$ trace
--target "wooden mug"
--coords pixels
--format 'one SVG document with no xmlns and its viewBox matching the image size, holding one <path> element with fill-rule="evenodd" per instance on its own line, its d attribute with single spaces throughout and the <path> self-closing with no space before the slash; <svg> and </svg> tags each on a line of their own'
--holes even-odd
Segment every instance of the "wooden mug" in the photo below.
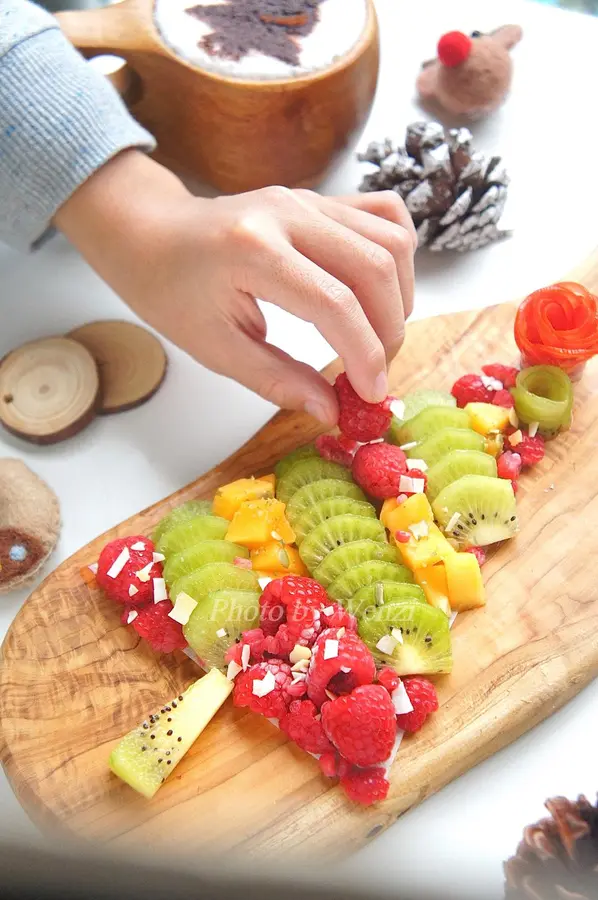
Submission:
<svg viewBox="0 0 598 900">
<path fill-rule="evenodd" d="M 379 54 L 378 25 L 372 0 L 368 0 L 367 25 L 359 41 L 348 53 L 323 71 L 274 81 L 231 78 L 189 65 L 163 42 L 154 24 L 153 0 L 128 0 L 100 9 L 59 13 L 57 17 L 64 33 L 87 58 L 109 53 L 123 58 L 127 64 L 113 79 L 136 119 L 154 135 L 158 143 L 157 160 L 177 171 L 198 178 L 224 192 L 233 193 L 278 184 L 290 187 L 316 185 L 359 135 L 369 113 L 377 84 Z"/>
</svg>

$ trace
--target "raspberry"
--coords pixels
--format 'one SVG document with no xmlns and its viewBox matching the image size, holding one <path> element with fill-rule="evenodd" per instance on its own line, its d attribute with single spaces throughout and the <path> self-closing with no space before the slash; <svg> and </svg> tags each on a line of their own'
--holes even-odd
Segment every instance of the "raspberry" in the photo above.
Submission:
<svg viewBox="0 0 598 900">
<path fill-rule="evenodd" d="M 131 624 L 137 633 L 148 642 L 155 651 L 162 653 L 169 653 L 177 649 L 183 649 L 188 645 L 183 633 L 182 626 L 168 616 L 172 608 L 172 604 L 167 600 L 152 604 L 140 610 L 138 615 Z"/>
<path fill-rule="evenodd" d="M 522 465 L 522 459 L 519 453 L 507 450 L 500 455 L 497 461 L 497 469 L 498 477 L 511 480 L 516 481 L 520 473 Z"/>
<path fill-rule="evenodd" d="M 355 616 L 351 614 L 339 603 L 331 603 L 323 609 L 321 613 L 322 628 L 344 628 L 348 631 L 357 632 L 357 620 Z M 330 613 L 326 612 L 330 609 Z"/>
<path fill-rule="evenodd" d="M 345 437 L 361 442 L 366 442 L 378 439 L 384 435 L 390 426 L 391 420 L 390 403 L 392 398 L 388 397 L 383 401 L 375 404 L 364 401 L 355 391 L 351 385 L 346 374 L 342 372 L 337 378 L 335 384 L 339 405 L 339 429 Z"/>
<path fill-rule="evenodd" d="M 397 726 L 402 730 L 413 733 L 418 731 L 423 725 L 429 714 L 436 711 L 439 705 L 435 687 L 428 679 L 418 676 L 402 678 L 402 680 L 410 701 L 414 708 L 412 712 L 397 716 Z"/>
<path fill-rule="evenodd" d="M 286 692 L 287 696 L 293 700 L 297 700 L 305 696 L 307 692 L 307 686 L 305 680 L 296 680 L 287 688 Z"/>
<path fill-rule="evenodd" d="M 368 806 L 386 799 L 390 786 L 384 769 L 379 767 L 372 767 L 364 769 L 354 767 L 345 775 L 341 779 L 341 784 L 348 798 L 352 801 L 364 806 Z"/>
<path fill-rule="evenodd" d="M 282 600 L 283 579 L 275 579 L 267 584 L 260 597 L 260 625 L 265 635 L 275 635 L 281 623 L 285 621 L 286 615 Z"/>
<path fill-rule="evenodd" d="M 321 632 L 313 647 L 307 681 L 308 695 L 319 709 L 327 698 L 325 691 L 329 688 L 336 693 L 340 692 L 339 688 L 343 686 L 336 683 L 335 678 L 346 675 L 351 677 L 342 681 L 351 690 L 359 685 L 371 684 L 375 677 L 375 662 L 369 649 L 355 633 L 338 629 L 328 629 Z M 338 655 L 328 659 L 324 659 L 327 640 L 338 640 Z M 351 671 L 342 673 L 343 668 Z"/>
<path fill-rule="evenodd" d="M 468 552 L 473 554 L 476 558 L 480 567 L 483 566 L 486 561 L 486 550 L 482 547 L 474 546 L 466 549 L 464 552 Z"/>
<path fill-rule="evenodd" d="M 496 391 L 493 395 L 492 400 L 492 404 L 506 408 L 513 408 L 515 404 L 514 405 L 514 400 L 510 392 L 510 391 L 504 389 Z"/>
<path fill-rule="evenodd" d="M 318 436 L 315 441 L 316 448 L 321 457 L 328 460 L 350 468 L 355 453 L 358 447 L 358 443 L 342 435 L 338 437 L 331 435 L 326 434 Z"/>
<path fill-rule="evenodd" d="M 384 667 L 378 671 L 377 682 L 383 686 L 391 695 L 399 685 L 400 680 L 395 670 L 389 667 Z"/>
<path fill-rule="evenodd" d="M 154 563 L 149 571 L 148 580 L 142 581 L 137 574 L 153 562 L 154 545 L 151 540 L 143 536 L 133 536 L 112 541 L 104 547 L 99 557 L 96 578 L 99 585 L 113 601 L 131 606 L 140 607 L 153 602 L 153 578 L 162 577 L 162 563 Z M 130 556 L 119 573 L 113 578 L 107 573 L 126 547 Z M 132 549 L 136 544 L 143 545 L 143 549 Z M 128 590 L 133 587 L 137 590 L 131 595 Z"/>
<path fill-rule="evenodd" d="M 334 752 L 333 747 L 324 733 L 320 716 L 316 707 L 310 700 L 296 700 L 290 703 L 288 712 L 280 719 L 280 728 L 293 741 L 304 750 L 310 753 L 319 754 Z"/>
<path fill-rule="evenodd" d="M 495 363 L 482 366 L 482 372 L 486 375 L 502 382 L 503 386 L 507 389 L 515 386 L 516 378 L 519 373 L 517 368 L 503 365 L 499 363 Z"/>
<path fill-rule="evenodd" d="M 268 718 L 280 719 L 285 715 L 291 698 L 286 693 L 292 681 L 291 669 L 289 665 L 279 659 L 272 659 L 252 666 L 236 676 L 233 694 L 234 705 L 238 707 L 247 707 L 253 711 Z M 253 693 L 254 681 L 262 681 L 268 672 L 275 678 L 275 687 L 268 693 L 263 698 Z"/>
<path fill-rule="evenodd" d="M 517 454 L 521 457 L 522 466 L 533 466 L 544 458 L 545 452 L 545 444 L 543 438 L 539 435 L 532 437 L 528 435 L 524 435 L 522 441 L 516 445 L 515 450 Z"/>
<path fill-rule="evenodd" d="M 287 655 L 296 643 L 311 644 L 319 631 L 319 610 L 328 605 L 328 597 L 324 588 L 313 579 L 299 576 L 286 576 L 268 583 L 260 598 L 261 615 L 260 625 L 265 635 L 275 637 L 286 649 Z M 269 652 L 275 644 L 271 642 Z"/>
<path fill-rule="evenodd" d="M 344 758 L 355 765 L 366 767 L 385 761 L 389 757 L 394 745 L 397 731 L 395 710 L 391 699 L 386 689 L 380 685 L 369 684 L 357 687 L 350 694 L 324 704 L 322 708 L 322 721 L 325 733 Z"/>
<path fill-rule="evenodd" d="M 356 453 L 353 461 L 352 470 L 353 477 L 366 493 L 373 497 L 384 499 L 397 496 L 399 492 L 399 484 L 401 476 L 407 473 L 406 457 L 404 452 L 396 446 L 384 443 L 375 443 L 360 447 Z"/>
<path fill-rule="evenodd" d="M 332 750 L 324 753 L 320 756 L 319 762 L 322 773 L 329 778 L 335 778 L 337 774 L 337 756 L 336 751 Z"/>
<path fill-rule="evenodd" d="M 480 376 L 473 374 L 469 374 L 463 376 L 456 381 L 450 391 L 457 401 L 458 407 L 464 407 L 470 402 L 482 402 L 491 403 L 494 392 L 485 386 Z"/>
</svg>

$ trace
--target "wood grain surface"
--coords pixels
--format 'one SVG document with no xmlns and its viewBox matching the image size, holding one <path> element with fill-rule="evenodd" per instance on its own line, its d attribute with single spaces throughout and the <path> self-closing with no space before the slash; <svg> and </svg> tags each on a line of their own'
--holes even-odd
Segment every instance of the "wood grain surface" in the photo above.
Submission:
<svg viewBox="0 0 598 900">
<path fill-rule="evenodd" d="M 226 704 L 152 802 L 143 799 L 109 773 L 106 762 L 113 744 L 148 712 L 195 679 L 197 671 L 184 654 L 160 658 L 119 622 L 119 610 L 81 581 L 79 568 L 95 560 L 104 542 L 119 535 L 148 531 L 171 507 L 193 497 L 211 497 L 218 486 L 231 479 L 268 470 L 279 457 L 317 434 L 317 423 L 300 414 L 279 413 L 235 455 L 185 488 L 106 533 L 59 566 L 28 599 L 3 642 L 0 675 L 0 741 L 3 764 L 14 790 L 30 816 L 45 829 L 64 829 L 91 840 L 154 847 L 172 854 L 235 848 L 251 854 L 346 854 L 363 844 L 404 812 L 535 725 L 565 703 L 598 673 L 598 586 L 593 565 L 598 519 L 598 363 L 592 362 L 578 386 L 572 430 L 548 445 L 546 459 L 522 479 L 518 499 L 522 527 L 518 538 L 501 547 L 484 568 L 488 597 L 488 608 L 460 615 L 454 626 L 454 673 L 438 680 L 441 708 L 419 735 L 405 739 L 393 768 L 389 799 L 377 807 L 364 810 L 350 805 L 339 788 L 319 774 L 317 763 L 293 745 L 269 722 Z M 420 386 L 448 387 L 456 376 L 492 360 L 517 361 L 512 334 L 514 304 L 413 323 L 391 376 L 392 390 L 399 394 Z M 598 289 L 598 258 L 596 254 L 573 275 L 593 290 Z M 326 372 L 332 377 L 340 367 L 334 363 Z"/>
<path fill-rule="evenodd" d="M 162 42 L 153 21 L 153 0 L 128 0 L 101 8 L 60 13 L 57 17 L 66 36 L 85 55 L 116 54 L 128 64 L 112 78 L 136 119 L 154 135 L 158 144 L 156 159 L 175 170 L 200 179 L 225 192 L 236 193 L 275 184 L 292 187 L 317 185 L 357 138 L 367 120 L 376 89 L 379 60 L 378 26 L 373 2 L 368 0 L 369 16 L 363 36 L 351 50 L 325 70 L 294 78 L 266 81 L 232 79 L 188 65 Z"/>
</svg>

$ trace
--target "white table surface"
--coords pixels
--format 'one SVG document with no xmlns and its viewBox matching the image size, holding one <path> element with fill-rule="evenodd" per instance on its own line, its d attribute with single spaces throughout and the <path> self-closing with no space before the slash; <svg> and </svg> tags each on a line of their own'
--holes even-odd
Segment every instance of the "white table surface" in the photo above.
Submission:
<svg viewBox="0 0 598 900">
<path fill-rule="evenodd" d="M 388 134 L 401 138 L 407 123 L 422 116 L 413 100 L 414 79 L 421 61 L 432 56 L 438 35 L 453 28 L 487 30 L 509 21 L 522 23 L 526 36 L 515 52 L 515 77 L 511 99 L 497 115 L 474 128 L 479 148 L 504 154 L 513 178 L 507 215 L 516 232 L 511 241 L 455 259 L 442 256 L 418 257 L 416 317 L 482 306 L 520 296 L 563 275 L 593 249 L 597 238 L 596 215 L 598 188 L 595 155 L 598 121 L 594 108 L 598 19 L 513 0 L 497 2 L 424 0 L 377 0 L 382 30 L 383 53 L 379 93 L 361 144 Z M 542 815 L 544 798 L 561 793 L 570 796 L 598 789 L 596 766 L 598 683 L 593 684 L 552 718 L 409 813 L 343 867 L 346 874 L 392 886 L 422 885 L 463 896 L 484 882 L 486 897 L 501 896 L 501 863 L 515 848 L 524 825 Z M 271 416 L 272 407 L 233 383 L 210 373 L 170 346 L 170 369 L 165 385 L 152 401 L 136 411 L 98 420 L 79 437 L 51 448 L 35 448 L 0 432 L 0 454 L 20 456 L 52 485 L 61 500 L 64 525 L 54 562 L 60 562 L 100 532 L 182 486 L 232 452 Z M 0 247 L 0 290 L 4 318 L 0 332 L 0 356 L 23 341 L 66 331 L 91 319 L 133 316 L 63 240 L 57 240 L 30 258 Z M 289 351 L 320 368 L 333 357 L 331 350 L 313 328 L 270 309 L 271 338 Z M 33 835 L 34 831 L 12 795 L 4 777 L 0 775 L 0 836 Z M 335 194 L 356 189 L 361 168 L 350 158 L 324 188 Z M 0 638 L 25 599 L 23 592 L 0 598 Z"/>
</svg>

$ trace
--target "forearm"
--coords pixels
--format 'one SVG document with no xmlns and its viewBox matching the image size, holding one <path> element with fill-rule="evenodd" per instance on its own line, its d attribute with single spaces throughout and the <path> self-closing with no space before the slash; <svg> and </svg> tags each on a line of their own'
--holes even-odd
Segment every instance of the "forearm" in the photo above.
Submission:
<svg viewBox="0 0 598 900">
<path fill-rule="evenodd" d="M 53 17 L 25 0 L 3 0 L 0 12 L 0 240 L 20 248 L 29 248 L 44 235 L 57 211 L 89 177 L 114 156 L 129 147 L 152 149 L 152 137 L 132 119 L 111 84 L 76 52 L 61 33 Z"/>
</svg>

